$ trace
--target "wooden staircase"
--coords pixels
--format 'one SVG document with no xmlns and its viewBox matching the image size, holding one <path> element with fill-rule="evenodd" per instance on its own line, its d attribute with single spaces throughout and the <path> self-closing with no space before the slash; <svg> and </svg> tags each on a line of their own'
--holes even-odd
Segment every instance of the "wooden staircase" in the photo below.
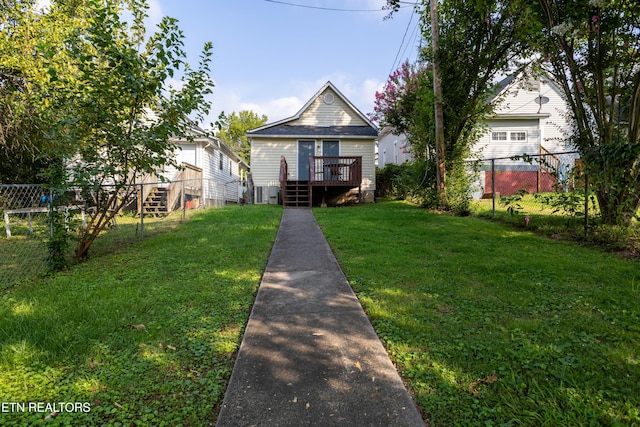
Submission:
<svg viewBox="0 0 640 427">
<path fill-rule="evenodd" d="M 311 188 L 308 181 L 286 181 L 282 194 L 282 203 L 284 207 L 311 207 Z"/>
<path fill-rule="evenodd" d="M 145 200 L 143 206 L 143 211 L 145 215 L 152 215 L 155 217 L 166 215 L 168 214 L 167 203 L 167 189 L 160 187 L 154 187 L 150 193 Z"/>
</svg>

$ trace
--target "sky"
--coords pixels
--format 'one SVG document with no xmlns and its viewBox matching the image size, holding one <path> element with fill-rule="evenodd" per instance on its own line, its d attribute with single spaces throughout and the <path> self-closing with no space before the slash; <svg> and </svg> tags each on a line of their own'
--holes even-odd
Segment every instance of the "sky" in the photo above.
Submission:
<svg viewBox="0 0 640 427">
<path fill-rule="evenodd" d="M 213 42 L 211 75 L 216 85 L 211 96 L 212 110 L 203 128 L 214 122 L 222 111 L 227 113 L 250 110 L 267 117 L 272 122 L 293 116 L 326 82 L 331 81 L 364 115 L 372 111 L 376 91 L 381 90 L 390 73 L 405 60 L 415 61 L 420 41 L 418 18 L 411 5 L 407 4 L 389 20 L 383 20 L 388 11 L 382 11 L 385 0 L 151 0 L 147 26 L 150 30 L 165 16 L 176 18 L 185 36 L 185 47 L 189 62 L 195 66 L 205 41 Z M 349 9 L 352 11 L 324 10 L 328 9 Z"/>
</svg>

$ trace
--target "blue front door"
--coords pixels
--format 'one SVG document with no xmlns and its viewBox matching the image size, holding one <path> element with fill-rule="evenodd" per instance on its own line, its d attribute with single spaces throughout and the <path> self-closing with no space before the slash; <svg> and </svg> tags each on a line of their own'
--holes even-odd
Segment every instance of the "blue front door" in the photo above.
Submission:
<svg viewBox="0 0 640 427">
<path fill-rule="evenodd" d="M 309 181 L 310 165 L 309 161 L 309 157 L 315 155 L 315 141 L 298 141 L 298 168 L 297 172 L 298 180 L 303 181 Z"/>
</svg>

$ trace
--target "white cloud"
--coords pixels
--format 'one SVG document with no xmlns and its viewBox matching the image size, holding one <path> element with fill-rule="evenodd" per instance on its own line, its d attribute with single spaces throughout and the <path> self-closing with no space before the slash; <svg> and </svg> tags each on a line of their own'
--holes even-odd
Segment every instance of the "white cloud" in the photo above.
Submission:
<svg viewBox="0 0 640 427">
<path fill-rule="evenodd" d="M 237 87 L 225 86 L 217 82 L 212 98 L 212 111 L 203 127 L 208 127 L 209 123 L 214 123 L 222 111 L 228 114 L 244 110 L 249 110 L 261 115 L 267 115 L 269 123 L 275 122 L 292 116 L 329 80 L 365 115 L 373 110 L 373 105 L 375 98 L 375 92 L 382 89 L 384 83 L 374 78 L 361 79 L 342 73 L 338 72 L 312 80 L 302 80 L 292 81 L 287 87 L 271 89 L 258 85 L 242 85 Z M 265 95 L 266 90 L 270 92 Z"/>
<path fill-rule="evenodd" d="M 149 0 L 148 4 L 149 8 L 147 12 L 148 16 L 145 21 L 145 26 L 150 33 L 154 32 L 155 28 L 162 20 L 164 13 L 160 4 L 159 0 Z"/>
</svg>

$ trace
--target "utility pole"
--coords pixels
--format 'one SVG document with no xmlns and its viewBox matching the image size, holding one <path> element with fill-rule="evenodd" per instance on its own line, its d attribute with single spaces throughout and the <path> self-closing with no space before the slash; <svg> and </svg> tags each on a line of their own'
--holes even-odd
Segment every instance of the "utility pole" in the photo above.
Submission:
<svg viewBox="0 0 640 427">
<path fill-rule="evenodd" d="M 435 102 L 434 111 L 435 109 L 435 130 L 436 162 L 437 168 L 436 175 L 436 179 L 439 203 L 444 207 L 446 206 L 446 179 L 445 156 L 444 128 L 443 111 L 443 103 L 439 61 L 438 57 L 439 39 L 439 34 L 437 4 L 437 0 L 430 0 L 431 37 L 432 39 L 432 61 L 433 83 Z"/>
</svg>

